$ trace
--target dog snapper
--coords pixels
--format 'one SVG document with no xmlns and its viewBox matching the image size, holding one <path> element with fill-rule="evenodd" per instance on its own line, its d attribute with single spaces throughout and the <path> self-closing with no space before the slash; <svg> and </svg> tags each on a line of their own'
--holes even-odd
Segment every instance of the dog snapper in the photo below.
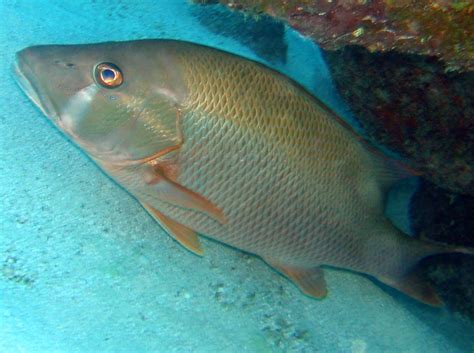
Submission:
<svg viewBox="0 0 474 353">
<path fill-rule="evenodd" d="M 185 42 L 165 40 L 149 40 L 70 46 L 40 46 L 27 48 L 18 53 L 15 70 L 18 82 L 25 92 L 52 121 L 91 156 L 102 169 L 130 192 L 172 237 L 194 253 L 203 254 L 198 233 L 261 257 L 270 265 L 295 282 L 305 294 L 320 298 L 327 294 L 322 264 L 370 275 L 418 300 L 431 305 L 440 305 L 441 301 L 428 283 L 418 274 L 417 265 L 421 259 L 432 254 L 464 250 L 415 240 L 403 234 L 383 215 L 384 192 L 404 173 L 395 172 L 388 162 L 368 149 L 355 134 L 321 103 L 288 78 L 255 62 L 214 49 Z"/>
</svg>

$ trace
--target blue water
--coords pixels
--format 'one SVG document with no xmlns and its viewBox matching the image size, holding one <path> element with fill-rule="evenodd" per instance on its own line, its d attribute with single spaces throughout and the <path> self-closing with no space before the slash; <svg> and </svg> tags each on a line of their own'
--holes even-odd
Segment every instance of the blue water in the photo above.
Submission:
<svg viewBox="0 0 474 353">
<path fill-rule="evenodd" d="M 264 62 L 269 61 L 227 33 L 221 34 L 203 27 L 196 17 L 196 9 L 186 1 L 82 1 L 74 0 L 24 1 L 2 0 L 0 4 L 1 23 L 0 28 L 0 198 L 0 352 L 386 352 L 472 352 L 474 348 L 474 324 L 443 309 L 432 309 L 360 276 L 333 270 L 326 271 L 330 295 L 320 302 L 302 295 L 295 286 L 257 259 L 211 241 L 203 240 L 207 255 L 202 258 L 192 255 L 167 236 L 133 199 L 109 179 L 77 148 L 68 142 L 42 115 L 17 88 L 10 71 L 15 52 L 27 46 L 38 44 L 79 43 L 150 38 L 186 39 L 220 48 Z M 336 94 L 327 69 L 316 46 L 290 30 L 286 30 L 285 37 L 288 48 L 286 60 L 267 62 L 298 81 L 351 122 L 351 115 Z M 410 187 L 406 185 L 393 195 L 389 209 L 399 225 L 408 231 L 405 213 Z"/>
</svg>

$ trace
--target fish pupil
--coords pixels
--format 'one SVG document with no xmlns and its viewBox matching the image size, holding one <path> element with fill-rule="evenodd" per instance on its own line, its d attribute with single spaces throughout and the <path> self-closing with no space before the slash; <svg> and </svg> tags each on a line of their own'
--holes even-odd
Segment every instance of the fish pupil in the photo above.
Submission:
<svg viewBox="0 0 474 353">
<path fill-rule="evenodd" d="M 106 69 L 102 71 L 102 79 L 106 82 L 112 82 L 115 80 L 116 76 L 115 72 L 113 70 L 109 69 Z"/>
</svg>

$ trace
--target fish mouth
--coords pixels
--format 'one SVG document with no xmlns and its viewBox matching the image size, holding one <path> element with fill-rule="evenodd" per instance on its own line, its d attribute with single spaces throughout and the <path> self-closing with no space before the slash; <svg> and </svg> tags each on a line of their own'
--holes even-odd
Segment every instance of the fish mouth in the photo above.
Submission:
<svg viewBox="0 0 474 353">
<path fill-rule="evenodd" d="M 59 120 L 59 116 L 53 106 L 51 101 L 37 86 L 35 79 L 35 74 L 31 67 L 28 63 L 23 54 L 23 50 L 16 54 L 16 59 L 13 65 L 13 69 L 15 80 L 23 91 L 46 116 L 55 121 Z"/>
</svg>

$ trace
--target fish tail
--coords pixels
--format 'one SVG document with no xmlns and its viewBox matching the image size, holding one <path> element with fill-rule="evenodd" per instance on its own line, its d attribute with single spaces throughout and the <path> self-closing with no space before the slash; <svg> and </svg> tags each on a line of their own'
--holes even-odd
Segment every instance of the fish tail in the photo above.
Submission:
<svg viewBox="0 0 474 353">
<path fill-rule="evenodd" d="M 419 264 L 421 260 L 432 255 L 454 253 L 470 254 L 474 256 L 474 248 L 470 248 L 454 245 L 449 245 L 410 238 L 404 236 L 408 240 L 404 243 L 409 246 L 405 248 L 402 264 L 403 270 L 398 269 L 390 276 L 383 276 L 377 277 L 383 282 L 417 300 L 431 306 L 440 307 L 444 305 L 443 301 L 438 295 L 432 284 L 426 275 L 423 269 Z"/>
<path fill-rule="evenodd" d="M 452 245 L 434 241 L 422 239 L 414 239 L 419 244 L 418 247 L 421 247 L 423 256 L 423 258 L 428 256 L 440 254 L 456 253 L 469 254 L 474 255 L 474 248 L 471 248 L 458 245 Z"/>
</svg>

